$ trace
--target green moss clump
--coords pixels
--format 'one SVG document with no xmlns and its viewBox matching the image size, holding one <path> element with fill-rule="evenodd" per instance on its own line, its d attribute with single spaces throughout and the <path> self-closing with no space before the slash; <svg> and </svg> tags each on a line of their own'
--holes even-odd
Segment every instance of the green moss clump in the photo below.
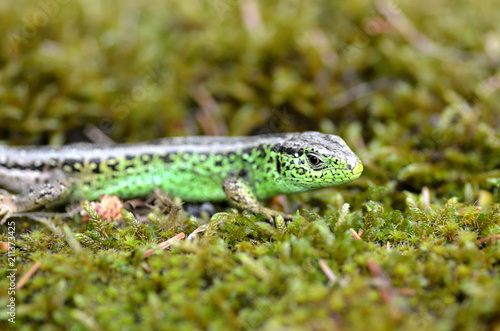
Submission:
<svg viewBox="0 0 500 331">
<path fill-rule="evenodd" d="M 286 210 L 300 204 L 295 221 L 276 229 L 255 215 L 230 211 L 228 205 L 217 205 L 214 217 L 202 211 L 199 217 L 187 214 L 187 208 L 155 206 L 146 217 L 123 212 L 124 224 L 104 223 L 92 210 L 89 224 L 76 218 L 37 216 L 38 222 L 15 217 L 15 237 L 9 239 L 8 226 L 0 226 L 0 242 L 13 241 L 14 252 L 4 252 L 0 259 L 2 266 L 14 265 L 18 282 L 37 261 L 42 265 L 16 293 L 16 327 L 23 330 L 208 329 L 316 329 L 495 330 L 500 326 L 500 199 L 499 34 L 500 8 L 496 1 L 473 2 L 444 0 L 378 4 L 364 0 L 337 2 L 317 0 L 299 2 L 246 0 L 172 1 L 47 1 L 19 0 L 14 7 L 8 1 L 0 2 L 0 137 L 0 144 L 19 145 L 61 144 L 96 139 L 95 127 L 116 142 L 137 142 L 167 136 L 208 134 L 241 135 L 312 130 L 341 135 L 362 160 L 366 169 L 359 180 L 339 187 L 290 196 L 281 202 Z M 210 228 L 193 240 L 180 240 L 163 249 L 157 245 L 178 234 L 188 235 L 212 219 Z M 0 307 L 9 303 L 8 267 L 0 268 Z M 12 328 L 7 314 L 1 313 L 0 329 Z"/>
</svg>

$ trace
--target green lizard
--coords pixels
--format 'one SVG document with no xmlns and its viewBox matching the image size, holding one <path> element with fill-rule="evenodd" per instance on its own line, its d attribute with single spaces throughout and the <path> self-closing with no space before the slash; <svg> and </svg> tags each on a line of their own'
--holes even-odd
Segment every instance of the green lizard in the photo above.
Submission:
<svg viewBox="0 0 500 331">
<path fill-rule="evenodd" d="M 359 177 L 364 169 L 362 163 L 340 137 L 316 132 L 304 132 L 263 135 L 250 137 L 210 137 L 206 136 L 166 138 L 146 143 L 106 145 L 83 143 L 57 147 L 44 146 L 38 147 L 0 147 L 0 187 L 9 190 L 0 195 L 0 215 L 5 219 L 13 214 L 85 199 L 94 200 L 104 194 L 112 194 L 124 199 L 148 195 L 154 190 L 159 188 L 186 201 L 230 201 L 240 208 L 263 214 L 268 219 L 280 215 L 289 220 L 293 217 L 262 206 L 257 201 L 281 194 L 298 193 L 349 182 Z"/>
</svg>

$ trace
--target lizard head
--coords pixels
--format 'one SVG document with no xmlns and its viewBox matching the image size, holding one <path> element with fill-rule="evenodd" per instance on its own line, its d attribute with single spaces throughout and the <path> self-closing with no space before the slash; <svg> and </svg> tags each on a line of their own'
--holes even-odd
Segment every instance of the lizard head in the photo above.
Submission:
<svg viewBox="0 0 500 331">
<path fill-rule="evenodd" d="M 353 181 L 359 177 L 364 169 L 361 160 L 357 157 L 340 137 L 333 135 L 324 134 L 317 132 L 303 132 L 291 136 L 283 141 L 276 147 L 279 151 L 276 165 L 280 180 L 284 181 L 290 189 L 289 193 L 298 192 L 333 186 Z"/>
</svg>

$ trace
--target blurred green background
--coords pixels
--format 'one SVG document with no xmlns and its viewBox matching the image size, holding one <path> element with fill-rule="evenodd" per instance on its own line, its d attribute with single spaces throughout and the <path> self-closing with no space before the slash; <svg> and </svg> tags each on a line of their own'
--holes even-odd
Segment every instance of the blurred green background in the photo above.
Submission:
<svg viewBox="0 0 500 331">
<path fill-rule="evenodd" d="M 18 229 L 19 272 L 26 272 L 34 261 L 42 261 L 42 268 L 24 291 L 19 291 L 20 319 L 27 330 L 45 322 L 45 329 L 114 329 L 134 325 L 152 329 L 173 325 L 196 329 L 330 329 L 334 328 L 379 329 L 498 330 L 500 306 L 500 245 L 491 237 L 500 233 L 500 5 L 497 0 L 349 1 L 295 0 L 285 1 L 233 0 L 177 1 L 17 0 L 0 2 L 0 143 L 12 145 L 54 145 L 98 139 L 100 131 L 116 142 L 137 142 L 161 137 L 189 135 L 245 135 L 312 130 L 341 135 L 366 165 L 361 178 L 347 185 L 290 197 L 304 207 L 300 217 L 283 236 L 259 222 L 244 222 L 195 245 L 187 242 L 169 252 L 151 257 L 144 268 L 142 250 L 178 232 L 196 228 L 184 213 L 181 222 L 165 226 L 153 236 L 134 237 L 128 228 L 116 229 L 114 245 L 94 249 L 94 255 L 74 254 L 56 227 L 22 223 Z M 318 259 L 322 257 L 340 278 L 332 282 L 318 266 Z M 7 283 L 2 272 L 1 303 L 5 302 Z M 354 241 L 349 228 L 362 232 L 362 241 Z M 71 229 L 81 233 L 86 226 L 78 223 Z M 376 272 L 373 261 L 386 271 Z M 351 210 L 341 207 L 348 201 Z"/>
</svg>

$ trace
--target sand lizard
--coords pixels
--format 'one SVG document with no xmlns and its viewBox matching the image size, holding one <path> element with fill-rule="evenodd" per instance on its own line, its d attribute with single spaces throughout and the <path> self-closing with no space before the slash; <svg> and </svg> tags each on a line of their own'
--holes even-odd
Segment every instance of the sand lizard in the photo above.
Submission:
<svg viewBox="0 0 500 331">
<path fill-rule="evenodd" d="M 165 138 L 145 143 L 105 145 L 81 143 L 58 147 L 42 146 L 0 147 L 0 188 L 6 189 L 0 195 L 0 217 L 6 218 L 13 214 L 85 199 L 94 200 L 104 194 L 112 194 L 124 199 L 148 195 L 158 188 L 189 202 L 212 201 L 230 201 L 240 208 L 263 214 L 267 219 L 281 214 L 286 218 L 292 217 L 261 205 L 257 201 L 281 194 L 298 193 L 349 182 L 359 177 L 364 169 L 362 163 L 340 137 L 316 132 L 274 134 L 245 137 L 214 137 L 208 136 Z"/>
</svg>

